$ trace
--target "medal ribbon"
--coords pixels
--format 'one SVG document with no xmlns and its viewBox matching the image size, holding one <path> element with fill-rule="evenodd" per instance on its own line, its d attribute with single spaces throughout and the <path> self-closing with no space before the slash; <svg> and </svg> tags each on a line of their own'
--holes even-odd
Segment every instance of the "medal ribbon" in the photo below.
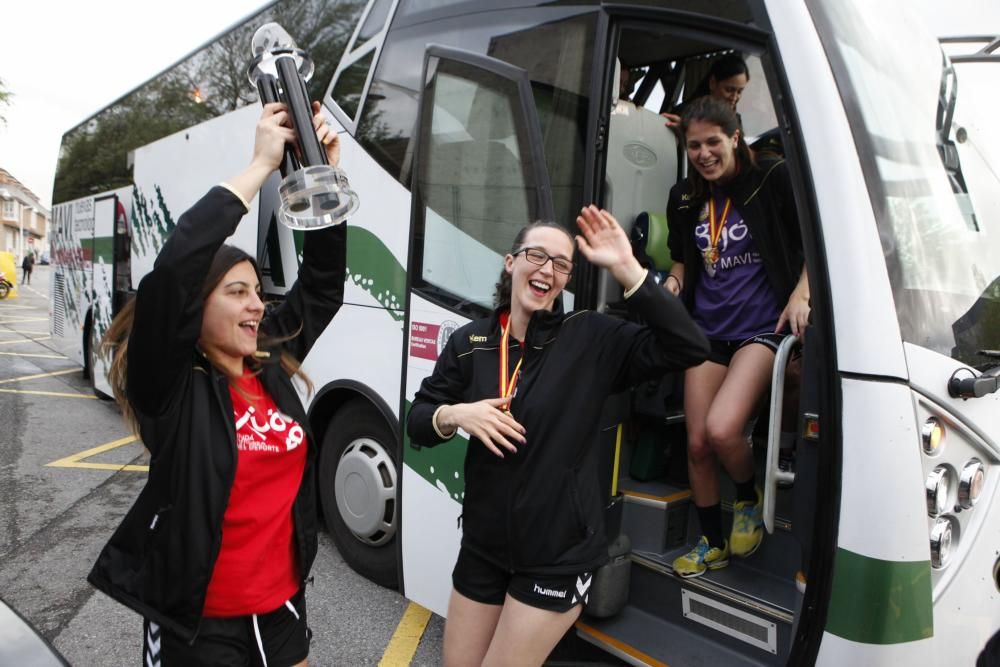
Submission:
<svg viewBox="0 0 1000 667">
<path fill-rule="evenodd" d="M 711 256 L 713 265 L 718 258 L 717 248 L 731 205 L 731 199 L 727 196 L 721 218 L 717 219 L 715 213 L 716 213 L 715 200 L 714 196 L 710 196 L 708 204 L 709 212 L 709 246 L 707 255 Z"/>
<path fill-rule="evenodd" d="M 500 397 L 505 398 L 512 397 L 516 388 L 517 382 L 519 378 L 519 372 L 523 359 L 523 353 L 508 380 L 508 345 L 510 326 L 510 320 L 502 330 L 501 343 L 499 361 L 499 379 Z M 504 408 L 509 411 L 510 402 L 508 402 Z"/>
</svg>

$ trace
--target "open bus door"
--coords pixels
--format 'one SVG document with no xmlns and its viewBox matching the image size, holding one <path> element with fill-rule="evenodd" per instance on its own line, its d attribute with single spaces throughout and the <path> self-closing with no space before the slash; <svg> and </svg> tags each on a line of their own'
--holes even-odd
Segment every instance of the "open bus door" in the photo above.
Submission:
<svg viewBox="0 0 1000 667">
<path fill-rule="evenodd" d="M 430 45 L 425 54 L 412 187 L 409 312 L 405 392 L 400 414 L 407 414 L 406 396 L 412 396 L 461 320 L 481 316 L 491 309 L 496 273 L 518 230 L 530 220 L 555 218 L 541 132 L 527 71 L 485 55 Z M 450 576 L 461 538 L 457 525 L 464 489 L 463 465 L 466 442 L 461 436 L 432 449 L 413 447 L 404 439 L 400 473 L 402 506 L 421 510 L 402 512 L 401 537 L 402 588 L 406 596 L 444 616 L 447 609 Z"/>
<path fill-rule="evenodd" d="M 131 278 L 130 262 L 131 246 L 130 228 L 127 211 L 130 207 L 130 190 L 125 188 L 94 199 L 94 219 L 90 262 L 91 274 L 89 283 L 91 287 L 90 325 L 85 332 L 85 363 L 89 371 L 95 395 L 106 398 L 112 396 L 112 390 L 107 378 L 112 356 L 101 353 L 100 344 L 114 317 L 130 298 Z"/>
</svg>

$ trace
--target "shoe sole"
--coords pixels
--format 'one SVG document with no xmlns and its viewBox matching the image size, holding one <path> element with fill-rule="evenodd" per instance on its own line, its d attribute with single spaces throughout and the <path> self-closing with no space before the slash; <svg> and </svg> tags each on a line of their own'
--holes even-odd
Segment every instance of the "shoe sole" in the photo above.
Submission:
<svg viewBox="0 0 1000 667">
<path fill-rule="evenodd" d="M 716 570 L 724 568 L 730 563 L 728 558 L 724 561 L 718 561 L 711 563 L 713 564 L 706 565 L 706 569 L 691 573 L 684 573 L 678 572 L 675 568 L 674 573 L 678 576 L 685 579 L 695 578 L 704 575 L 709 570 Z"/>
</svg>

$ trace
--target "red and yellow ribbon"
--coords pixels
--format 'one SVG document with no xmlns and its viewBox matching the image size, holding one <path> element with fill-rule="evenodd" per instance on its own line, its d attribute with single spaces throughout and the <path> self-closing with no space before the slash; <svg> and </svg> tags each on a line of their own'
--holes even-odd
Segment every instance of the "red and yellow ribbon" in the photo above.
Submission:
<svg viewBox="0 0 1000 667">
<path fill-rule="evenodd" d="M 506 326 L 502 327 L 501 344 L 499 354 L 499 382 L 500 396 L 503 398 L 512 398 L 514 394 L 519 377 L 520 368 L 523 361 L 523 353 L 512 373 L 509 377 L 507 372 L 508 366 L 508 346 L 510 327 L 509 318 Z M 509 401 L 504 405 L 504 410 L 509 413 L 510 402 Z"/>
<path fill-rule="evenodd" d="M 716 218 L 715 197 L 710 197 L 708 202 L 709 216 L 709 245 L 705 252 L 706 261 L 713 265 L 719 258 L 718 245 L 731 205 L 731 198 L 726 198 L 722 214 L 720 218 Z"/>
</svg>

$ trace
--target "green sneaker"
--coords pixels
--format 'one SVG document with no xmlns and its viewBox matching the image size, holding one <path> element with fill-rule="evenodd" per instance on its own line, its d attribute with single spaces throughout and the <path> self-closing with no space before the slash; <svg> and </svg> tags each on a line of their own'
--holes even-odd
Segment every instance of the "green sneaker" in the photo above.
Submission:
<svg viewBox="0 0 1000 667">
<path fill-rule="evenodd" d="M 720 569 L 727 566 L 729 562 L 729 543 L 725 543 L 723 548 L 711 547 L 706 537 L 702 536 L 696 546 L 690 552 L 673 560 L 673 569 L 676 574 L 684 578 L 688 578 L 700 576 L 708 569 Z"/>
<path fill-rule="evenodd" d="M 753 554 L 759 546 L 763 537 L 762 511 L 763 503 L 763 496 L 761 488 L 756 487 L 757 500 L 756 504 L 746 501 L 735 502 L 733 509 L 733 524 L 730 539 L 732 554 L 738 557 L 747 557 Z"/>
</svg>

